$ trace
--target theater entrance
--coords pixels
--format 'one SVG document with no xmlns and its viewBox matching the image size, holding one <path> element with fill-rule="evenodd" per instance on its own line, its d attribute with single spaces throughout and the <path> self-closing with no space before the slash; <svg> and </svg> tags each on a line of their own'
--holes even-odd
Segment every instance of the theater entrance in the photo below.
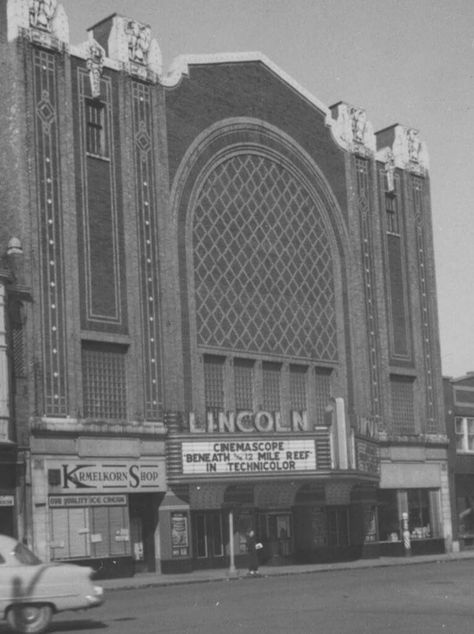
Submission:
<svg viewBox="0 0 474 634">
<path fill-rule="evenodd" d="M 277 564 L 291 557 L 294 551 L 292 514 L 287 512 L 276 511 L 274 512 L 267 512 L 259 516 L 259 535 L 264 544 L 269 557 L 269 564 Z"/>
</svg>

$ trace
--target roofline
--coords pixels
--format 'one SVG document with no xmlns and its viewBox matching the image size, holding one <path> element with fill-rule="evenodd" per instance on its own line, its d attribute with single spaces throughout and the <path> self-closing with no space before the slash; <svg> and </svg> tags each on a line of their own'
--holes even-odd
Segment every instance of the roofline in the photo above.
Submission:
<svg viewBox="0 0 474 634">
<path fill-rule="evenodd" d="M 183 75 L 189 75 L 189 67 L 193 65 L 206 65 L 227 63 L 260 62 L 266 66 L 283 81 L 303 96 L 311 103 L 324 113 L 329 121 L 331 117 L 329 108 L 309 91 L 305 88 L 262 53 L 258 52 L 230 52 L 214 54 L 199 54 L 179 55 L 172 62 L 166 75 L 161 80 L 164 85 L 168 87 L 173 87 L 177 85 Z"/>
</svg>

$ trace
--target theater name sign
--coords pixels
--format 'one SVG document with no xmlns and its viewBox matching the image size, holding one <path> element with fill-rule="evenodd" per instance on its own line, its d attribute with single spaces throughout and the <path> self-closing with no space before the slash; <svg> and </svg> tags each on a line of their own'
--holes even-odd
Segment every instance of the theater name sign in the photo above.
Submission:
<svg viewBox="0 0 474 634">
<path fill-rule="evenodd" d="M 190 411 L 188 420 L 190 433 L 270 433 L 279 432 L 288 433 L 309 431 L 307 412 L 294 410 L 290 412 L 289 420 L 283 420 L 280 412 L 241 410 L 237 412 L 231 411 L 226 412 L 208 410 L 205 422 L 198 420 L 194 413 Z"/>
</svg>

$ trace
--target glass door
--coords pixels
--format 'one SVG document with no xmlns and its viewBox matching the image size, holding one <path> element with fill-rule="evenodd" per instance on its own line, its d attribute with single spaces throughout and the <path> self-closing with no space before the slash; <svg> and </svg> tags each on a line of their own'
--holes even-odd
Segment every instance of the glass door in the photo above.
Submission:
<svg viewBox="0 0 474 634">
<path fill-rule="evenodd" d="M 289 557 L 293 552 L 292 517 L 291 513 L 268 513 L 266 516 L 266 533 L 270 548 L 271 556 Z"/>
<path fill-rule="evenodd" d="M 193 514 L 193 531 L 194 553 L 195 557 L 201 559 L 224 557 L 224 541 L 222 515 L 219 511 L 209 511 L 207 512 L 197 512 Z"/>
</svg>

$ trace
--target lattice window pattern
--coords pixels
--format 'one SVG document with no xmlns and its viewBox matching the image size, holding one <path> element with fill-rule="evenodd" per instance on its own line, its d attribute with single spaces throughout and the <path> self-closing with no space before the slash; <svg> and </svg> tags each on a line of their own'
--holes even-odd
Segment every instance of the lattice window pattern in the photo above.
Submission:
<svg viewBox="0 0 474 634">
<path fill-rule="evenodd" d="M 252 154 L 241 154 L 223 162 L 205 179 L 194 208 L 193 243 L 198 344 L 263 353 L 268 352 L 297 357 L 333 361 L 337 359 L 334 279 L 331 248 L 321 215 L 309 193 L 287 169 L 269 158 Z"/>
<path fill-rule="evenodd" d="M 390 381 L 391 385 L 392 415 L 392 432 L 397 435 L 410 434 L 415 433 L 414 398 L 414 385 L 413 380 L 409 377 L 404 377 L 392 376 Z"/>
<path fill-rule="evenodd" d="M 235 407 L 238 410 L 249 410 L 253 409 L 253 393 L 254 371 L 254 362 L 250 360 L 240 359 L 234 359 L 234 385 Z"/>
<path fill-rule="evenodd" d="M 290 410 L 302 411 L 307 409 L 306 379 L 307 375 L 307 366 L 290 365 L 289 377 L 290 379 Z"/>
<path fill-rule="evenodd" d="M 126 394 L 127 390 L 126 375 L 126 347 L 120 345 L 88 342 L 84 342 L 82 352 L 82 371 L 84 416 L 88 418 L 101 419 L 123 420 L 127 418 L 127 399 Z"/>
<path fill-rule="evenodd" d="M 224 358 L 211 355 L 204 355 L 204 374 L 205 402 L 206 408 L 218 409 L 220 410 L 224 408 Z"/>
<path fill-rule="evenodd" d="M 281 365 L 277 363 L 267 362 L 263 362 L 262 365 L 263 391 L 263 401 L 262 405 L 264 410 L 271 412 L 276 412 L 280 411 L 281 395 Z"/>
</svg>

